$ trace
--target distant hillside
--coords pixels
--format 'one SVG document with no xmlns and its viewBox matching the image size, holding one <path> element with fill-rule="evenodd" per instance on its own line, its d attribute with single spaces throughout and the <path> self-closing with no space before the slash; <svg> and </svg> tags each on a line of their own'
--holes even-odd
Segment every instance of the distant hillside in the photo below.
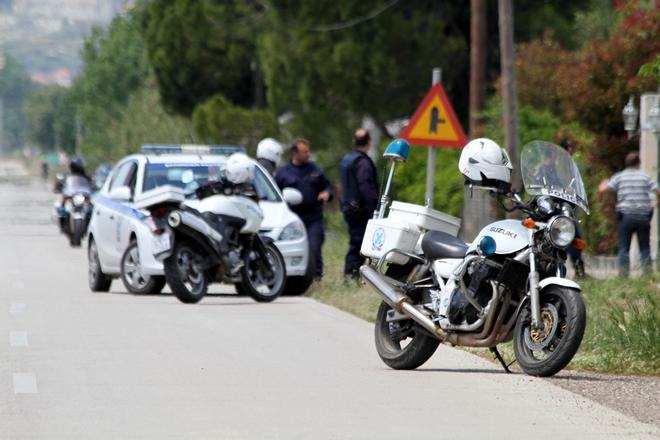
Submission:
<svg viewBox="0 0 660 440">
<path fill-rule="evenodd" d="M 55 72 L 65 70 L 75 75 L 80 68 L 79 49 L 82 43 L 82 36 L 90 31 L 93 24 L 108 24 L 114 16 L 123 10 L 126 0 L 0 0 L 0 28 L 3 32 L 5 50 L 17 58 L 35 78 L 50 78 Z M 129 0 L 128 4 L 133 4 L 135 0 Z"/>
</svg>

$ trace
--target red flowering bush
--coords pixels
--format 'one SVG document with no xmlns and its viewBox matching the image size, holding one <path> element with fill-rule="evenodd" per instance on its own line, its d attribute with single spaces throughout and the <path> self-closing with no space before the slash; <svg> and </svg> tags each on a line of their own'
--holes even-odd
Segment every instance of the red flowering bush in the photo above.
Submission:
<svg viewBox="0 0 660 440">
<path fill-rule="evenodd" d="M 611 231 L 617 231 L 612 199 L 599 197 L 594 189 L 599 179 L 606 177 L 623 168 L 623 161 L 626 154 L 639 148 L 637 136 L 629 140 L 624 130 L 621 112 L 631 94 L 639 97 L 642 93 L 657 90 L 658 84 L 654 78 L 637 76 L 642 64 L 654 62 L 660 50 L 660 8 L 656 6 L 650 10 L 634 2 L 617 1 L 616 7 L 625 17 L 612 33 L 609 39 L 602 41 L 594 40 L 576 52 L 567 51 L 554 41 L 551 34 L 546 34 L 544 38 L 517 46 L 516 59 L 520 103 L 541 110 L 549 110 L 566 123 L 576 122 L 593 134 L 593 141 L 575 145 L 581 151 L 585 177 L 594 210 L 604 221 L 599 229 L 597 250 L 601 252 L 612 252 L 617 243 Z M 571 133 L 565 133 L 565 137 L 571 137 Z"/>
</svg>

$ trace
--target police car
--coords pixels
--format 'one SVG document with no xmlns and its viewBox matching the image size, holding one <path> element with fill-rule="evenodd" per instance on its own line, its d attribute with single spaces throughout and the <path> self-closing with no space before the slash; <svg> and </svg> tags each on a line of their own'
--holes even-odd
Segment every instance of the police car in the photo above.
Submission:
<svg viewBox="0 0 660 440">
<path fill-rule="evenodd" d="M 125 157 L 115 165 L 94 200 L 94 207 L 88 231 L 89 284 L 92 291 L 108 291 L 113 278 L 121 278 L 127 290 L 135 294 L 159 293 L 165 285 L 163 264 L 153 258 L 151 231 L 144 221 L 148 219 L 149 212 L 136 209 L 132 201 L 139 199 L 141 194 L 162 185 L 173 185 L 183 189 L 185 193 L 192 193 L 200 182 L 184 183 L 181 177 L 186 170 L 208 168 L 210 172 L 223 167 L 229 155 L 239 151 L 244 153 L 244 148 L 231 146 L 165 145 L 159 146 L 149 145 L 141 147 L 144 154 L 136 154 Z M 307 233 L 301 219 L 289 209 L 288 204 L 301 203 L 302 197 L 299 191 L 288 188 L 281 192 L 268 173 L 255 161 L 255 177 L 253 181 L 260 199 L 259 203 L 265 217 L 259 232 L 273 239 L 285 260 L 287 276 L 285 294 L 298 295 L 305 292 L 313 281 L 314 263 L 310 256 Z"/>
</svg>

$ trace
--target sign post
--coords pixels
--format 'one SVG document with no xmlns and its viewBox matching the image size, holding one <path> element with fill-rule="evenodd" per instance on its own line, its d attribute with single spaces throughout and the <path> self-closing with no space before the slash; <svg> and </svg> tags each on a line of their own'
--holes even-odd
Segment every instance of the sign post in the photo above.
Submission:
<svg viewBox="0 0 660 440">
<path fill-rule="evenodd" d="M 428 150 L 427 177 L 425 199 L 425 206 L 432 209 L 434 204 L 433 200 L 434 196 L 434 178 L 437 152 L 435 148 L 429 145 Z M 432 87 L 441 82 L 441 78 L 442 70 L 439 68 L 434 68 L 432 72 Z M 435 128 L 437 131 L 438 113 L 437 109 L 434 109 L 431 121 L 430 131 Z"/>
<path fill-rule="evenodd" d="M 440 147 L 463 148 L 468 141 L 449 102 L 441 84 L 441 69 L 435 67 L 432 78 L 433 86 L 415 112 L 409 123 L 403 131 L 400 136 L 412 145 L 429 145 L 425 203 L 427 207 L 433 208 L 434 179 L 437 150 L 433 147 Z"/>
</svg>

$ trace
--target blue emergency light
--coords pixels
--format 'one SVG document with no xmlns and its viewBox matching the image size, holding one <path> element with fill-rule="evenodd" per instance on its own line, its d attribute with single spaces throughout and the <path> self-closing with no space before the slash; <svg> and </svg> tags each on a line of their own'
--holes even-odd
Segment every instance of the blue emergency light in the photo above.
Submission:
<svg viewBox="0 0 660 440">
<path fill-rule="evenodd" d="M 196 145 L 192 144 L 188 145 L 169 145 L 163 144 L 161 145 L 142 145 L 141 150 L 147 154 L 197 154 L 195 155 L 209 154 L 230 155 L 238 152 L 245 153 L 245 147 L 226 145 Z"/>
</svg>

